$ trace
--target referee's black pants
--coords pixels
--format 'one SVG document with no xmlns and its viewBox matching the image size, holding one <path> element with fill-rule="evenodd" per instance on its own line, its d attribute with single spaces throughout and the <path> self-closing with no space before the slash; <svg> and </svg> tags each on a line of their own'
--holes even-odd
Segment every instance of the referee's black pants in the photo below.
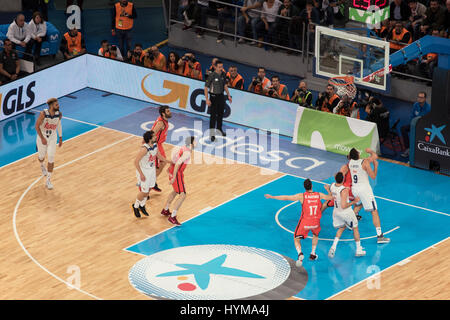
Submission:
<svg viewBox="0 0 450 320">
<path fill-rule="evenodd" d="M 223 133 L 222 129 L 222 125 L 225 106 L 225 95 L 223 94 L 210 94 L 210 99 L 211 103 L 210 110 L 210 129 L 216 129 Z"/>
</svg>

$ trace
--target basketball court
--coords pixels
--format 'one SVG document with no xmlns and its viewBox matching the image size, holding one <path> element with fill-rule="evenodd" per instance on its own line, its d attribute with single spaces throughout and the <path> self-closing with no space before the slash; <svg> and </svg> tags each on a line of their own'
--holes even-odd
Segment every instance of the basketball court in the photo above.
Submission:
<svg viewBox="0 0 450 320">
<path fill-rule="evenodd" d="M 333 176 L 346 161 L 345 156 L 293 144 L 289 138 L 227 123 L 225 129 L 235 133 L 212 144 L 205 135 L 209 118 L 172 109 L 166 153 L 181 145 L 187 135 L 195 135 L 199 141 L 192 162 L 185 171 L 187 197 L 178 214 L 182 227 L 173 227 L 160 213 L 171 190 L 165 170 L 157 180 L 162 193 L 152 192 L 146 207 L 151 216 L 137 219 L 131 210 L 137 191 L 133 161 L 145 132 L 158 116 L 159 106 L 87 88 L 60 99 L 64 144 L 57 149 L 53 179 L 54 191 L 45 188 L 36 156 L 34 123 L 42 106 L 1 122 L 0 186 L 2 194 L 0 204 L 3 214 L 0 223 L 3 239 L 0 249 L 8 255 L 1 262 L 2 299 L 261 299 L 448 299 L 450 283 L 448 260 L 450 256 L 449 229 L 450 179 L 446 176 L 381 160 L 376 181 L 371 182 L 379 209 L 383 232 L 392 240 L 389 244 L 378 245 L 370 213 L 363 211 L 360 226 L 362 245 L 367 251 L 366 257 L 354 258 L 355 245 L 350 231 L 345 231 L 333 260 L 326 256 L 336 230 L 332 226 L 330 208 L 323 214 L 317 261 L 305 261 L 302 269 L 294 267 L 297 256 L 293 242 L 293 232 L 300 216 L 301 206 L 296 202 L 269 200 L 263 196 L 267 193 L 277 195 L 303 192 L 303 179 L 312 178 L 314 191 L 326 192 L 322 185 L 333 182 Z M 311 250 L 311 238 L 303 243 L 305 253 Z"/>
</svg>

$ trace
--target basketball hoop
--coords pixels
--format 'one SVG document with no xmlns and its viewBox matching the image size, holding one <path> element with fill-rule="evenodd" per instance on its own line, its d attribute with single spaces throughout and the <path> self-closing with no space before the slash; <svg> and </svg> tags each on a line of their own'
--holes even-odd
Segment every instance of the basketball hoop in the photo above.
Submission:
<svg viewBox="0 0 450 320">
<path fill-rule="evenodd" d="M 345 95 L 346 95 L 353 100 L 354 99 L 355 99 L 357 93 L 357 89 L 354 83 L 354 77 L 352 76 L 336 76 L 338 77 L 333 77 L 328 80 L 328 83 L 336 88 L 336 94 L 341 98 Z"/>
</svg>

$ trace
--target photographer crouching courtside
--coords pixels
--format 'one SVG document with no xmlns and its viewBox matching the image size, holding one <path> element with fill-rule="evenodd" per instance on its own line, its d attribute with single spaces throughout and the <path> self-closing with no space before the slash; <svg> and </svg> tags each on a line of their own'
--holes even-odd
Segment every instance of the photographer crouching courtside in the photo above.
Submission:
<svg viewBox="0 0 450 320">
<path fill-rule="evenodd" d="M 215 141 L 215 129 L 219 130 L 222 136 L 226 136 L 222 129 L 222 124 L 225 106 L 225 101 L 224 90 L 226 91 L 228 98 L 229 102 L 232 103 L 232 98 L 230 94 L 228 89 L 226 77 L 223 67 L 223 61 L 217 60 L 214 66 L 215 71 L 209 74 L 205 83 L 204 94 L 206 99 L 206 103 L 209 107 L 210 111 L 210 129 L 211 141 Z M 208 96 L 208 90 L 209 92 L 209 99 Z"/>
<path fill-rule="evenodd" d="M 315 109 L 316 108 L 312 106 L 312 97 L 313 97 L 311 92 L 307 90 L 307 85 L 305 81 L 300 81 L 298 88 L 295 89 L 292 95 L 291 101 L 296 103 L 300 105 L 299 106 L 307 108 L 311 108 Z"/>
</svg>

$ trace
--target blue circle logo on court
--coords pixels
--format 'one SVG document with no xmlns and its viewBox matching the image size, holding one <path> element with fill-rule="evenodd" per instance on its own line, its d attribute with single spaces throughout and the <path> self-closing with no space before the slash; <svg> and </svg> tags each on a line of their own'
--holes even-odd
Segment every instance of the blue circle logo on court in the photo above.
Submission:
<svg viewBox="0 0 450 320">
<path fill-rule="evenodd" d="M 138 290 L 145 294 L 157 299 L 192 300 L 219 300 L 242 299 L 285 299 L 299 293 L 307 283 L 307 271 L 303 268 L 296 268 L 295 263 L 292 259 L 271 251 L 251 247 L 228 245 L 199 245 L 175 248 L 155 253 L 137 262 L 129 272 L 130 283 Z"/>
</svg>

